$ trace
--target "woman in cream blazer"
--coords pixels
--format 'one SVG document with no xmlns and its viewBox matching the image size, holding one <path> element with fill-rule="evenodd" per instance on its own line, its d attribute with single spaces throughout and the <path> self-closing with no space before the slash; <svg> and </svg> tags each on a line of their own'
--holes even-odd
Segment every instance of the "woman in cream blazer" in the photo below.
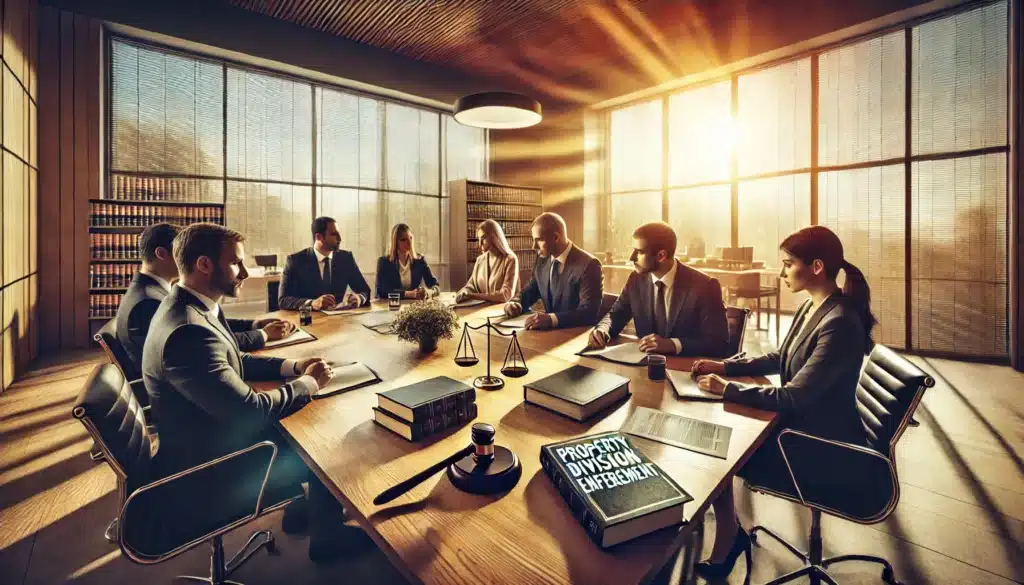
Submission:
<svg viewBox="0 0 1024 585">
<path fill-rule="evenodd" d="M 481 253 L 477 258 L 472 272 L 467 283 L 456 295 L 456 301 L 475 299 L 496 303 L 508 302 L 518 291 L 518 277 L 519 267 L 518 258 L 511 249 L 500 225 L 491 218 L 480 223 L 476 229 Z"/>
</svg>

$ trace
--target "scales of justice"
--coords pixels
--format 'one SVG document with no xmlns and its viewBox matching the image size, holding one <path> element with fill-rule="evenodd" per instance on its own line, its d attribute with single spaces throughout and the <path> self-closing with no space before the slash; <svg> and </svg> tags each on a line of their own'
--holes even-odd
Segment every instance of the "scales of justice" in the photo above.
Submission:
<svg viewBox="0 0 1024 585">
<path fill-rule="evenodd" d="M 477 377 L 474 381 L 474 387 L 483 390 L 498 390 L 504 387 L 505 382 L 502 377 L 492 375 L 490 355 L 491 349 L 491 331 L 502 337 L 511 337 L 512 340 L 506 352 L 500 372 L 510 378 L 522 377 L 529 372 L 515 331 L 504 333 L 491 323 L 491 317 L 487 317 L 486 323 L 473 327 L 468 322 L 464 323 L 463 331 L 454 361 L 459 367 L 470 367 L 476 365 L 479 361 L 469 331 L 487 328 L 487 375 Z"/>
</svg>

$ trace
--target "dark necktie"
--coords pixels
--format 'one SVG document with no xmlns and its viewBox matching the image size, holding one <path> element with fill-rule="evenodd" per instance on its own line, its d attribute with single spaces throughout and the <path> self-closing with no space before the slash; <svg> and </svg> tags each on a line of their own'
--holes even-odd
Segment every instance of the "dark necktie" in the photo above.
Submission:
<svg viewBox="0 0 1024 585">
<path fill-rule="evenodd" d="M 322 278 L 324 283 L 325 293 L 326 294 L 331 292 L 332 277 L 331 272 L 331 267 L 330 258 L 325 258 L 323 261 L 323 274 Z"/>
<path fill-rule="evenodd" d="M 659 280 L 655 282 L 656 286 L 656 294 L 654 311 L 655 321 L 655 333 L 661 336 L 666 337 L 667 320 L 665 294 L 666 285 L 663 281 Z"/>
<path fill-rule="evenodd" d="M 548 296 L 548 301 L 546 309 L 549 312 L 555 312 L 554 303 L 555 294 L 558 289 L 560 272 L 560 264 L 557 259 L 553 259 L 551 274 L 549 279 Z"/>
</svg>

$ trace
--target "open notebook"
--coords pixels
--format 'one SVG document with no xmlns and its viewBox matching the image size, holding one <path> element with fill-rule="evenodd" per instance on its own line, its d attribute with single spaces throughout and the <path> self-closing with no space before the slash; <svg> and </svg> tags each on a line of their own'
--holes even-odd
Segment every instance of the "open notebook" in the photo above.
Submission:
<svg viewBox="0 0 1024 585">
<path fill-rule="evenodd" d="M 679 398 L 694 400 L 723 401 L 723 396 L 700 389 L 696 380 L 694 380 L 690 372 L 671 370 L 666 370 L 666 377 Z"/>
<path fill-rule="evenodd" d="M 576 354 L 581 356 L 599 358 L 607 361 L 629 365 L 642 365 L 646 363 L 647 354 L 639 349 L 638 343 L 634 342 L 626 342 L 620 344 L 599 349 L 586 349 L 582 350 Z"/>
<path fill-rule="evenodd" d="M 375 372 L 365 365 L 358 362 L 333 367 L 333 374 L 330 382 L 315 393 L 312 398 L 320 398 L 378 383 L 382 380 Z"/>
<path fill-rule="evenodd" d="M 316 336 L 301 328 L 297 327 L 290 335 L 279 340 L 269 341 L 265 344 L 264 348 L 276 348 L 308 342 L 317 339 Z"/>
</svg>

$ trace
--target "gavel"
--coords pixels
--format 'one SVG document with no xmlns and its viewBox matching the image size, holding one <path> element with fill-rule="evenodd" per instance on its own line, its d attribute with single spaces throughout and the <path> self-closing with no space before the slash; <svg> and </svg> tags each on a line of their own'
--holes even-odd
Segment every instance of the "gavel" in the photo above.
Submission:
<svg viewBox="0 0 1024 585">
<path fill-rule="evenodd" d="M 494 445 L 495 430 L 493 426 L 487 423 L 474 423 L 471 430 L 471 443 L 454 454 L 379 494 L 372 502 L 376 505 L 382 505 L 400 496 L 443 469 L 448 468 L 448 476 L 456 488 L 473 493 L 491 493 L 508 489 L 514 486 L 521 475 L 521 466 L 516 455 L 506 448 Z"/>
</svg>

